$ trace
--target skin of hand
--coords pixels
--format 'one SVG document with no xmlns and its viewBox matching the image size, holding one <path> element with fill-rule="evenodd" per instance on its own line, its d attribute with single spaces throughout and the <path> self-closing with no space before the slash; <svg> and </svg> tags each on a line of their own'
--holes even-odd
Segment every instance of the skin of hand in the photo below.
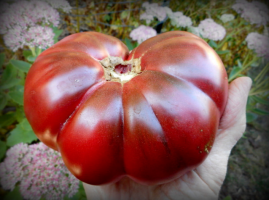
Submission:
<svg viewBox="0 0 269 200">
<path fill-rule="evenodd" d="M 139 184 L 126 177 L 115 183 L 106 185 L 95 186 L 84 183 L 83 184 L 86 194 L 88 200 L 144 200 L 148 199 L 157 200 L 208 200 L 218 199 L 219 192 L 225 178 L 227 172 L 228 158 L 233 147 L 242 136 L 246 127 L 246 105 L 248 94 L 252 84 L 250 77 L 240 77 L 230 83 L 229 88 L 228 101 L 223 115 L 221 119 L 218 132 L 213 146 L 210 153 L 204 162 L 200 166 L 177 179 L 171 182 L 159 185 L 151 186 L 147 186 Z"/>
</svg>

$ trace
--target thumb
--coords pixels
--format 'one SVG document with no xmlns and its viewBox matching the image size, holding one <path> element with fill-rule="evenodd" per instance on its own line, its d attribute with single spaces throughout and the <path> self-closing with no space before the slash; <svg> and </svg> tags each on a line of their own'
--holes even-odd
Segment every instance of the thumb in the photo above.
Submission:
<svg viewBox="0 0 269 200">
<path fill-rule="evenodd" d="M 223 115 L 220 122 L 219 130 L 219 134 L 216 139 L 225 138 L 226 142 L 221 142 L 225 144 L 226 148 L 227 148 L 231 149 L 241 137 L 245 130 L 246 126 L 246 107 L 248 95 L 252 84 L 252 80 L 248 77 L 242 77 L 234 80 L 229 86 L 229 91 L 227 104 Z"/>
<path fill-rule="evenodd" d="M 248 95 L 252 82 L 250 78 L 246 77 L 242 77 L 234 80 L 229 86 L 229 91 L 227 104 L 223 115 L 220 122 L 219 131 L 216 137 L 214 144 L 208 157 L 196 170 L 199 175 L 210 188 L 212 189 L 217 195 L 226 175 L 228 159 L 230 152 L 233 147 L 241 137 L 246 127 L 246 106 Z M 210 170 L 214 171 L 216 173 L 212 173 Z"/>
</svg>

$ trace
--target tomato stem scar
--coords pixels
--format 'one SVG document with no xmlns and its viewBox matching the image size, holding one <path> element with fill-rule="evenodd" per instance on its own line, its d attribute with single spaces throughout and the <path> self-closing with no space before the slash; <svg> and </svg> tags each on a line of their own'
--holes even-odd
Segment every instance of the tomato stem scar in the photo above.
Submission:
<svg viewBox="0 0 269 200">
<path fill-rule="evenodd" d="M 124 61 L 123 59 L 119 57 L 110 56 L 105 58 L 104 59 L 99 61 L 99 62 L 102 66 L 105 72 L 105 79 L 108 81 L 120 82 L 122 84 L 126 83 L 134 77 L 141 73 L 140 59 L 139 58 L 135 59 L 132 59 Z"/>
</svg>

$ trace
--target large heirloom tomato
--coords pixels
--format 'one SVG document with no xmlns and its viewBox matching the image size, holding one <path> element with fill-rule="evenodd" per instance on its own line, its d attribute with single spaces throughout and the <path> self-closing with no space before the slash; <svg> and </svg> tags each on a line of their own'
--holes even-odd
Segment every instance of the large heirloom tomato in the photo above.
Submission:
<svg viewBox="0 0 269 200">
<path fill-rule="evenodd" d="M 142 184 L 158 184 L 170 181 L 195 168 L 206 158 L 212 147 L 221 117 L 226 105 L 227 98 L 228 84 L 226 71 L 220 58 L 210 46 L 200 38 L 193 34 L 180 31 L 173 31 L 158 35 L 145 41 L 129 53 L 127 48 L 118 38 L 95 32 L 76 33 L 65 38 L 40 54 L 28 73 L 25 86 L 24 105 L 26 116 L 38 138 L 48 146 L 60 152 L 67 167 L 77 178 L 84 182 L 95 185 L 116 182 L 125 175 Z"/>
</svg>

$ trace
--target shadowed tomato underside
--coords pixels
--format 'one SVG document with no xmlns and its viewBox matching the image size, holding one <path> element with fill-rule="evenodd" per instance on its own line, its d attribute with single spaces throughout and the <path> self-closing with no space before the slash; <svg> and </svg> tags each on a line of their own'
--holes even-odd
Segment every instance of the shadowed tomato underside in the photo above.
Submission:
<svg viewBox="0 0 269 200">
<path fill-rule="evenodd" d="M 158 35 L 143 42 L 136 48 L 130 52 L 126 46 L 119 40 L 111 36 L 95 32 L 76 33 L 65 38 L 40 54 L 32 66 L 26 78 L 24 101 L 25 114 L 38 138 L 48 146 L 60 152 L 67 167 L 78 179 L 89 184 L 97 185 L 115 182 L 124 176 L 128 176 L 132 179 L 143 184 L 158 184 L 170 181 L 195 168 L 206 158 L 212 147 L 221 117 L 226 105 L 228 88 L 227 74 L 222 62 L 217 54 L 205 41 L 193 34 L 181 31 L 173 31 Z"/>
</svg>

